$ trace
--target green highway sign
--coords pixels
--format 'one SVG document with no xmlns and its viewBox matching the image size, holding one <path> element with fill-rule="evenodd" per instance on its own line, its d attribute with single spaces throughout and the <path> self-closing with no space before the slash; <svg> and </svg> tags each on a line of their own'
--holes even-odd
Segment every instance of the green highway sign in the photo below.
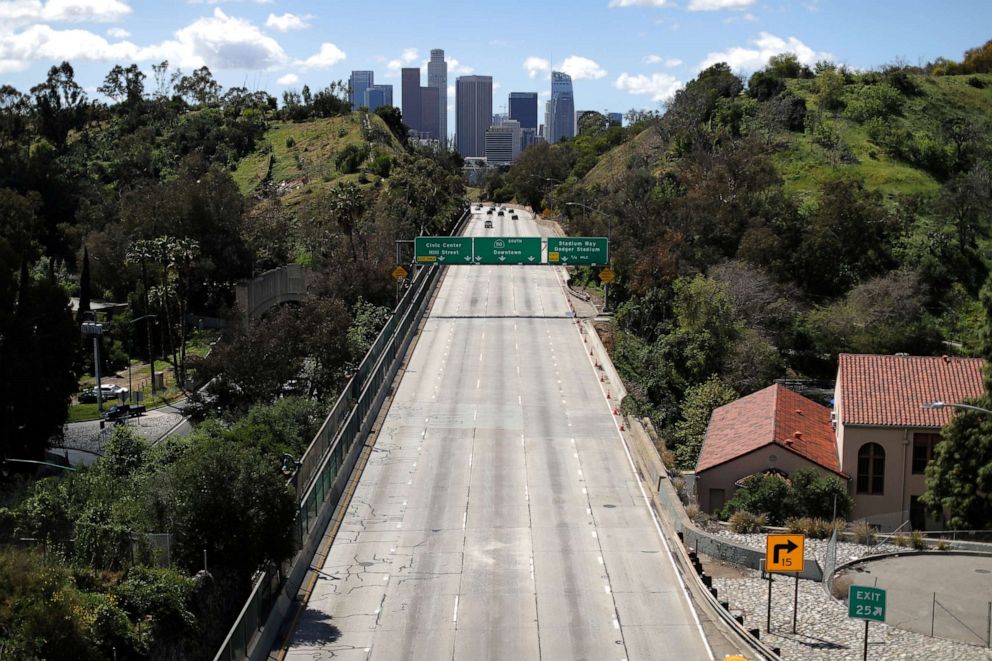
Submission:
<svg viewBox="0 0 992 661">
<path fill-rule="evenodd" d="M 548 237 L 548 263 L 566 265 L 587 265 L 604 266 L 608 264 L 608 239 L 603 237 Z"/>
<path fill-rule="evenodd" d="M 849 589 L 849 617 L 854 619 L 871 620 L 881 622 L 885 622 L 886 600 L 886 591 L 879 588 L 855 585 L 851 585 Z"/>
<path fill-rule="evenodd" d="M 466 237 L 420 236 L 415 238 L 415 261 L 419 264 L 439 263 L 444 264 L 472 264 L 473 248 L 472 237 Z"/>
<path fill-rule="evenodd" d="M 541 264 L 541 237 L 474 237 L 474 261 L 478 264 L 502 265 L 519 264 Z"/>
</svg>

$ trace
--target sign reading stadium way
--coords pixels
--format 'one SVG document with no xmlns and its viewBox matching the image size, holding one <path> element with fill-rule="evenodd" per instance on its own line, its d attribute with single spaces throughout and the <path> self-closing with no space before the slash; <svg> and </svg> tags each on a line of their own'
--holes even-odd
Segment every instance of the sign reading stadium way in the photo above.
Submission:
<svg viewBox="0 0 992 661">
<path fill-rule="evenodd" d="M 548 237 L 548 264 L 605 266 L 608 262 L 608 239 L 601 237 Z"/>
<path fill-rule="evenodd" d="M 607 238 L 598 237 L 548 237 L 548 261 L 542 260 L 542 239 L 538 237 L 464 237 L 422 236 L 415 239 L 415 263 L 420 264 L 443 264 L 447 265 L 462 264 L 506 265 L 535 264 L 590 266 L 604 266 L 608 263 L 609 247 Z"/>
<path fill-rule="evenodd" d="M 541 264 L 541 237 L 474 237 L 474 262 L 480 264 Z"/>
<path fill-rule="evenodd" d="M 415 239 L 415 261 L 420 264 L 438 263 L 443 264 L 472 264 L 473 246 L 472 237 L 462 237 L 422 236 Z"/>
</svg>

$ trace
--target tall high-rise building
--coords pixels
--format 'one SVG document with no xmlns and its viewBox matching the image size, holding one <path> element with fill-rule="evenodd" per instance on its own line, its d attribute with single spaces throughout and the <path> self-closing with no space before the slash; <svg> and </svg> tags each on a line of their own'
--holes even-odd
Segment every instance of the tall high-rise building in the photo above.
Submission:
<svg viewBox="0 0 992 661">
<path fill-rule="evenodd" d="M 608 115 L 609 126 L 622 126 L 623 118 L 623 114 L 618 112 L 609 112 Z"/>
<path fill-rule="evenodd" d="M 552 106 L 551 99 L 545 102 L 544 122 L 542 125 L 541 134 L 545 142 L 551 143 L 551 133 L 550 135 L 552 119 Z"/>
<path fill-rule="evenodd" d="M 363 105 L 364 105 L 365 91 L 374 84 L 374 72 L 366 70 L 353 70 L 349 79 L 350 99 L 352 111 Z"/>
<path fill-rule="evenodd" d="M 492 122 L 491 125 L 495 126 L 499 126 L 506 120 L 510 119 L 508 113 L 495 113 L 492 118 Z"/>
<path fill-rule="evenodd" d="M 551 122 L 549 142 L 556 143 L 565 138 L 573 138 L 575 134 L 575 107 L 571 76 L 562 72 L 552 71 L 551 102 Z"/>
<path fill-rule="evenodd" d="M 365 90 L 364 100 L 363 104 L 372 112 L 383 106 L 393 106 L 393 89 L 392 85 L 372 85 Z"/>
<path fill-rule="evenodd" d="M 421 104 L 420 111 L 421 124 L 417 129 L 421 138 L 440 140 L 439 115 L 438 111 L 439 97 L 438 88 L 427 86 L 429 87 L 421 87 L 419 91 Z"/>
<path fill-rule="evenodd" d="M 511 92 L 509 95 L 509 118 L 518 121 L 522 129 L 538 129 L 538 94 L 535 92 Z"/>
<path fill-rule="evenodd" d="M 401 83 L 402 105 L 401 109 L 403 122 L 410 128 L 417 131 L 421 130 L 422 123 L 420 89 L 420 68 L 401 68 Z"/>
<path fill-rule="evenodd" d="M 428 66 L 428 87 L 437 89 L 438 118 L 437 125 L 438 137 L 443 145 L 447 145 L 447 115 L 448 111 L 447 88 L 447 64 L 444 58 L 444 51 L 440 49 L 432 49 Z"/>
<path fill-rule="evenodd" d="M 492 113 L 492 76 L 460 76 L 456 80 L 456 124 L 457 150 L 463 157 L 476 156 L 483 156 L 485 152 L 485 132 L 491 126 Z"/>
</svg>

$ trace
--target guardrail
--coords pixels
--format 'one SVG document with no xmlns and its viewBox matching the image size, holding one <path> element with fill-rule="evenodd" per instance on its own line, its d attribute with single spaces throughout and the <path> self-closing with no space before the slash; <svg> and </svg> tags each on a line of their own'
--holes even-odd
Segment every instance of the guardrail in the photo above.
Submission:
<svg viewBox="0 0 992 661">
<path fill-rule="evenodd" d="M 440 266 L 420 267 L 413 281 L 356 371 L 344 389 L 302 458 L 292 482 L 301 496 L 293 528 L 298 550 L 291 560 L 279 567 L 267 567 L 255 575 L 250 596 L 215 657 L 215 661 L 260 660 L 268 657 L 279 628 L 301 586 L 327 524 L 351 475 L 361 449 L 388 392 L 391 383 L 426 311 L 428 302 L 440 279 L 442 271 Z M 460 232 L 470 212 L 466 210 L 455 225 L 452 234 Z"/>
</svg>

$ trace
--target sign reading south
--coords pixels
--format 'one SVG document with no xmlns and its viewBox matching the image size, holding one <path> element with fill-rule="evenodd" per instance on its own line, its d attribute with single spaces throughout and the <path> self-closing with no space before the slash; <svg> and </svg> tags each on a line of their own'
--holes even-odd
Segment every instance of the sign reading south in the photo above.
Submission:
<svg viewBox="0 0 992 661">
<path fill-rule="evenodd" d="M 548 264 L 605 266 L 608 262 L 608 239 L 601 237 L 548 237 Z"/>
<path fill-rule="evenodd" d="M 474 237 L 474 261 L 478 264 L 501 265 L 541 264 L 541 237 Z"/>
<path fill-rule="evenodd" d="M 423 236 L 415 238 L 415 262 L 422 264 L 436 263 L 447 264 L 468 264 L 472 263 L 473 246 L 471 237 L 450 237 Z"/>
</svg>

